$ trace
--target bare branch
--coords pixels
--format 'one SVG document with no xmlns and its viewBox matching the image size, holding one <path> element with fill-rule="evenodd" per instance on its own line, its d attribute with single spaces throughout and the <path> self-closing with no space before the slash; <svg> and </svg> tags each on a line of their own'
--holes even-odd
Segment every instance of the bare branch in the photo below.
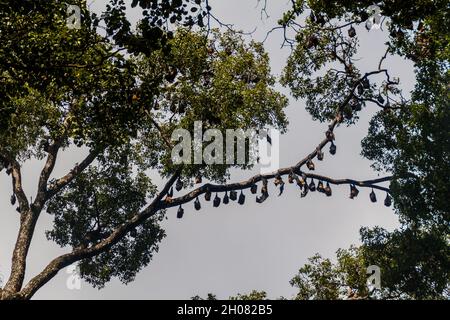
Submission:
<svg viewBox="0 0 450 320">
<path fill-rule="evenodd" d="M 386 59 L 389 52 L 389 48 L 387 48 L 384 55 L 383 56 L 380 60 L 379 62 L 378 69 L 381 70 L 382 65 L 385 59 Z"/>
<path fill-rule="evenodd" d="M 150 119 L 152 123 L 158 131 L 160 134 L 165 143 L 168 148 L 172 148 L 173 147 L 171 141 L 167 136 L 163 130 L 162 129 L 160 125 L 151 117 L 150 118 Z"/>
</svg>

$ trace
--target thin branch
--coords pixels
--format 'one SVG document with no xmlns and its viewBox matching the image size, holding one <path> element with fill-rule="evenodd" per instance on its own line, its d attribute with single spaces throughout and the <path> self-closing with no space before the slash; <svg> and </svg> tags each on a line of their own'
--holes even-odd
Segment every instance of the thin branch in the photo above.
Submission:
<svg viewBox="0 0 450 320">
<path fill-rule="evenodd" d="M 385 53 L 382 58 L 381 58 L 379 62 L 378 69 L 381 70 L 382 65 L 385 59 L 386 59 L 389 52 L 389 47 L 388 47 L 385 52 Z"/>
<path fill-rule="evenodd" d="M 79 164 L 75 165 L 75 166 L 69 173 L 62 177 L 58 179 L 53 183 L 52 183 L 50 187 L 46 193 L 45 202 L 56 194 L 71 182 L 83 171 L 93 162 L 100 153 L 100 149 L 95 149 L 91 150 L 87 157 Z"/>
<path fill-rule="evenodd" d="M 261 20 L 264 20 L 263 16 L 264 14 L 267 20 L 270 17 L 267 11 L 267 0 L 261 1 L 263 0 L 258 0 L 257 3 L 257 8 L 262 1 L 263 3 L 261 10 Z"/>
<path fill-rule="evenodd" d="M 166 144 L 168 148 L 172 148 L 173 146 L 170 139 L 166 136 L 165 132 L 164 132 L 159 124 L 151 117 L 150 118 L 150 119 L 152 123 L 158 131 Z"/>
</svg>

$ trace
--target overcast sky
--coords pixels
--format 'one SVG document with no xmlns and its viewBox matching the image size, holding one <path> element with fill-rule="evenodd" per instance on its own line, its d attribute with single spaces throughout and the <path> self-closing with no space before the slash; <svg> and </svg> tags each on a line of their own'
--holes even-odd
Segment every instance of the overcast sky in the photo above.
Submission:
<svg viewBox="0 0 450 320">
<path fill-rule="evenodd" d="M 276 197 L 275 193 L 263 204 L 258 206 L 248 194 L 245 207 L 235 203 L 215 209 L 203 202 L 203 208 L 200 212 L 194 211 L 192 203 L 185 206 L 185 218 L 181 220 L 176 219 L 176 209 L 168 210 L 168 219 L 163 224 L 167 236 L 160 245 L 160 250 L 148 267 L 138 274 L 135 281 L 126 286 L 115 280 L 101 290 L 94 289 L 83 281 L 81 290 L 69 290 L 66 285 L 68 275 L 65 269 L 35 295 L 34 299 L 187 299 L 198 294 L 204 296 L 210 291 L 220 298 L 227 298 L 238 293 L 246 293 L 254 289 L 266 291 L 271 299 L 281 296 L 290 297 L 296 292 L 289 286 L 289 281 L 308 258 L 318 252 L 327 257 L 334 257 L 337 249 L 359 243 L 359 229 L 364 226 L 372 227 L 378 225 L 391 230 L 397 226 L 397 218 L 392 210 L 383 206 L 382 200 L 374 204 L 369 201 L 369 189 L 361 190 L 360 196 L 354 200 L 349 200 L 349 186 L 334 186 L 331 199 L 316 193 L 301 200 L 299 189 L 288 185 L 283 197 Z M 332 157 L 326 152 L 324 161 L 316 164 L 317 173 L 336 178 L 372 179 L 379 175 L 370 168 L 370 162 L 360 156 L 360 141 L 367 134 L 368 122 L 377 108 L 373 105 L 365 109 L 357 125 L 350 127 L 339 127 L 336 132 L 338 151 L 336 156 Z M 291 166 L 312 151 L 323 138 L 328 125 L 312 121 L 311 116 L 304 110 L 305 102 L 294 100 L 285 88 L 279 89 L 291 98 L 287 112 L 290 123 L 288 133 L 280 138 L 280 167 Z M 211 4 L 215 13 L 222 21 L 234 24 L 236 28 L 248 31 L 256 30 L 250 37 L 260 42 L 289 6 L 290 0 L 269 0 L 267 11 L 271 17 L 262 19 L 256 0 L 212 0 Z M 9 204 L 12 184 L 3 173 L 0 178 L 0 272 L 6 279 L 9 272 L 11 255 L 17 233 L 19 220 L 16 211 Z M 28 259 L 27 279 L 40 272 L 50 260 L 69 249 L 61 249 L 55 244 L 46 240 L 44 232 L 51 227 L 51 217 L 43 212 L 37 227 Z M 361 45 L 359 67 L 364 71 L 375 70 L 385 49 L 386 31 L 358 29 Z M 273 74 L 279 76 L 289 54 L 289 48 L 281 49 L 282 37 L 281 32 L 273 32 L 264 44 L 270 55 Z M 401 78 L 402 87 L 407 90 L 412 89 L 414 82 L 412 66 L 400 58 L 388 58 L 386 64 L 392 74 Z M 35 162 L 24 166 L 23 170 L 25 190 L 30 194 L 34 194 L 38 172 L 43 164 Z M 54 172 L 55 177 L 63 175 L 75 162 L 79 162 L 83 155 L 70 152 L 62 156 Z M 232 180 L 237 181 L 252 176 L 255 172 L 233 172 Z M 92 5 L 92 10 L 99 10 L 104 6 L 105 0 L 95 0 Z M 384 194 L 379 193 L 379 199 L 384 199 Z"/>
</svg>

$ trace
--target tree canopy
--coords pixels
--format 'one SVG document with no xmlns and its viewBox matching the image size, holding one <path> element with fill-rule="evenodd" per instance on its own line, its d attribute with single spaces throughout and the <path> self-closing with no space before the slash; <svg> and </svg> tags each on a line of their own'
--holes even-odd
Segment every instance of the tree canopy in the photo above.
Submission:
<svg viewBox="0 0 450 320">
<path fill-rule="evenodd" d="M 299 288 L 298 299 L 340 299 L 349 295 L 362 298 L 406 299 L 448 299 L 450 271 L 449 232 L 450 208 L 448 199 L 450 170 L 449 61 L 449 28 L 444 22 L 449 18 L 448 1 L 384 1 L 379 4 L 380 14 L 388 20 L 389 40 L 386 44 L 386 55 L 400 55 L 413 62 L 416 76 L 416 86 L 411 95 L 411 99 L 404 99 L 397 82 L 385 69 L 386 79 L 381 85 L 374 83 L 362 83 L 357 89 L 357 94 L 343 112 L 346 123 L 351 124 L 358 120 L 358 115 L 368 103 L 377 104 L 381 109 L 371 120 L 368 134 L 362 141 L 362 155 L 373 162 L 373 167 L 378 171 L 392 173 L 389 197 L 384 200 L 390 203 L 392 195 L 395 210 L 401 222 L 401 228 L 391 233 L 381 227 L 361 229 L 362 247 L 338 251 L 336 264 L 316 254 L 290 283 Z M 333 117 L 333 111 L 345 97 L 341 93 L 352 89 L 352 85 L 362 74 L 356 69 L 353 58 L 358 51 L 357 36 L 354 26 L 365 23 L 369 17 L 367 8 L 373 4 L 369 1 L 295 1 L 292 8 L 279 22 L 282 29 L 295 29 L 295 38 L 285 41 L 294 48 L 286 66 L 283 82 L 291 88 L 294 97 L 306 99 L 307 109 L 315 119 L 326 121 Z M 382 290 L 367 291 L 365 268 L 374 264 L 382 269 Z M 307 14 L 306 23 L 300 26 L 298 18 Z M 338 60 L 344 69 L 338 71 L 333 65 Z M 340 21 L 338 26 L 330 24 L 336 20 Z M 380 59 L 380 70 L 385 56 Z"/>
<path fill-rule="evenodd" d="M 0 299 L 28 299 L 65 267 L 78 262 L 83 279 L 100 288 L 115 277 L 127 284 L 150 262 L 165 234 L 160 224 L 168 208 L 179 207 L 178 216 L 183 217 L 182 205 L 195 200 L 195 207 L 199 208 L 199 196 L 225 192 L 224 199 L 237 200 L 236 191 L 250 190 L 257 194 L 257 183 L 262 184 L 257 202 L 263 203 L 269 195 L 267 185 L 269 179 L 283 192 L 285 175 L 300 188 L 302 197 L 317 190 L 331 197 L 331 185 L 350 185 L 352 199 L 358 195 L 358 188 L 372 188 L 371 201 L 377 201 L 374 189 L 385 193 L 384 205 L 393 206 L 403 226 L 391 233 L 381 228 L 361 229 L 362 246 L 338 251 L 336 264 L 316 254 L 290 283 L 299 289 L 296 299 L 336 299 L 351 295 L 363 298 L 448 298 L 450 265 L 448 236 L 449 232 L 450 129 L 448 89 L 449 31 L 446 22 L 449 14 L 448 1 L 382 1 L 379 5 L 381 14 L 389 20 L 389 40 L 374 70 L 358 70 L 355 61 L 360 46 L 355 26 L 364 25 L 370 16 L 367 10 L 372 1 L 294 1 L 275 29 L 284 31 L 286 45 L 292 49 L 280 82 L 290 89 L 294 98 L 306 100 L 306 107 L 313 119 L 329 125 L 317 146 L 295 165 L 235 183 L 227 183 L 231 168 L 250 169 L 253 164 L 174 164 L 171 155 L 174 144 L 170 134 L 179 127 L 194 132 L 194 121 L 202 121 L 204 130 L 252 129 L 258 132 L 270 126 L 285 132 L 289 122 L 284 112 L 289 100 L 276 90 L 277 79 L 271 73 L 268 56 L 262 43 L 248 40 L 241 32 L 212 28 L 211 20 L 218 21 L 207 1 L 197 0 L 175 1 L 133 0 L 131 6 L 140 9 L 141 18 L 134 29 L 126 14 L 127 8 L 124 0 L 110 0 L 104 13 L 98 15 L 89 11 L 84 0 L 72 1 L 82 9 L 80 29 L 70 28 L 67 23 L 67 4 L 62 1 L 0 1 L 0 171 L 10 176 L 12 187 L 11 203 L 20 214 L 20 227 L 13 255 L 11 273 L 0 293 Z M 371 120 L 368 135 L 362 139 L 362 155 L 373 162 L 374 168 L 387 176 L 365 181 L 327 177 L 314 172 L 314 160 L 323 160 L 323 148 L 330 145 L 330 154 L 336 154 L 336 126 L 354 125 L 369 104 L 380 108 Z M 37 222 L 43 211 L 54 216 L 53 226 L 46 237 L 69 251 L 53 260 L 38 274 L 25 284 L 26 260 Z M 401 92 L 400 82 L 382 65 L 388 55 L 400 55 L 414 62 L 417 84 L 409 99 Z M 21 168 L 26 161 L 42 160 L 44 165 L 39 175 L 36 194 L 31 197 L 23 189 Z M 75 150 L 87 156 L 62 177 L 54 177 L 53 172 L 61 153 Z M 376 291 L 367 290 L 365 268 L 369 265 L 379 265 L 383 273 L 383 289 Z M 235 299 L 265 299 L 267 293 L 255 291 L 248 295 L 238 295 Z M 160 187 L 148 176 L 151 170 L 166 180 Z M 245 198 L 242 192 L 238 202 L 243 205 Z"/>
</svg>

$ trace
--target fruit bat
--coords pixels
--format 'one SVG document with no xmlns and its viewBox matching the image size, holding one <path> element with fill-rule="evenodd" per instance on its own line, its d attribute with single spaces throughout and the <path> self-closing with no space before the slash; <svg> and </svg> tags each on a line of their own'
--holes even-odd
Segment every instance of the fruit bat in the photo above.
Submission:
<svg viewBox="0 0 450 320">
<path fill-rule="evenodd" d="M 352 38 L 356 36 L 356 31 L 354 27 L 352 25 L 348 31 L 349 38 L 350 37 Z"/>
<path fill-rule="evenodd" d="M 238 202 L 241 206 L 242 205 L 245 203 L 245 196 L 241 190 L 241 192 L 239 196 Z"/>
<path fill-rule="evenodd" d="M 330 146 L 330 147 L 329 151 L 331 155 L 335 155 L 337 150 L 337 149 L 336 145 L 332 142 Z"/>
<path fill-rule="evenodd" d="M 281 174 L 277 174 L 274 181 L 275 186 L 281 185 L 284 184 L 284 183 L 280 175 Z"/>
<path fill-rule="evenodd" d="M 301 188 L 305 187 L 306 183 L 307 176 L 306 178 L 306 176 L 303 172 L 300 177 L 297 178 L 297 185 Z"/>
<path fill-rule="evenodd" d="M 250 189 L 250 190 L 252 194 L 256 194 L 257 192 L 257 185 L 256 184 L 252 184 L 251 188 Z"/>
<path fill-rule="evenodd" d="M 221 198 L 219 197 L 218 196 L 217 192 L 216 195 L 213 201 L 213 206 L 217 208 L 218 207 L 219 207 L 221 202 Z"/>
<path fill-rule="evenodd" d="M 370 194 L 370 199 L 372 203 L 378 202 L 377 201 L 376 195 L 375 193 L 373 189 L 372 188 L 372 192 Z"/>
<path fill-rule="evenodd" d="M 198 197 L 197 197 L 194 203 L 194 206 L 197 211 L 201 209 L 201 204 Z"/>
<path fill-rule="evenodd" d="M 315 184 L 314 179 L 311 179 L 311 181 L 308 187 L 311 192 L 315 192 L 316 191 L 316 187 Z"/>
<path fill-rule="evenodd" d="M 316 36 L 312 35 L 308 38 L 307 44 L 307 48 L 310 49 L 313 47 L 317 46 L 319 44 L 319 40 Z"/>
<path fill-rule="evenodd" d="M 306 164 L 308 169 L 312 171 L 316 170 L 315 169 L 315 166 L 313 162 L 310 160 L 308 160 Z"/>
<path fill-rule="evenodd" d="M 173 197 L 173 187 L 172 187 L 167 194 L 165 200 L 167 202 L 171 202 Z"/>
<path fill-rule="evenodd" d="M 323 26 L 326 23 L 325 16 L 324 16 L 320 14 L 318 14 L 316 18 L 317 23 Z"/>
<path fill-rule="evenodd" d="M 392 200 L 388 193 L 387 192 L 386 197 L 384 201 L 384 205 L 387 207 L 390 207 L 392 203 Z"/>
<path fill-rule="evenodd" d="M 285 184 L 283 181 L 281 185 L 280 184 L 279 196 L 281 196 L 282 195 L 284 191 Z"/>
<path fill-rule="evenodd" d="M 350 199 L 353 199 L 358 196 L 359 192 L 359 190 L 355 187 L 357 186 L 351 185 L 350 186 Z"/>
<path fill-rule="evenodd" d="M 324 186 L 322 181 L 319 181 L 317 188 L 317 191 L 323 193 L 325 192 Z"/>
<path fill-rule="evenodd" d="M 228 204 L 230 199 L 229 200 L 228 192 L 226 192 L 224 196 L 223 201 L 224 204 Z"/>
<path fill-rule="evenodd" d="M 325 194 L 329 197 L 333 196 L 332 195 L 332 192 L 329 182 L 327 182 L 325 189 Z"/>
<path fill-rule="evenodd" d="M 351 120 L 353 117 L 353 111 L 351 106 L 347 105 L 346 105 L 343 110 L 344 116 L 347 120 Z"/>
<path fill-rule="evenodd" d="M 319 161 L 323 161 L 324 157 L 324 153 L 319 149 L 317 151 L 317 158 Z"/>
<path fill-rule="evenodd" d="M 12 170 L 12 165 L 10 164 L 9 163 L 6 167 L 6 174 L 9 175 L 11 174 L 13 169 Z"/>
<path fill-rule="evenodd" d="M 165 77 L 166 81 L 171 82 L 169 83 L 173 83 L 178 73 L 178 71 L 174 68 L 169 71 L 169 72 Z"/>
<path fill-rule="evenodd" d="M 178 179 L 176 183 L 175 189 L 178 191 L 182 190 L 183 186 L 183 181 L 182 183 L 181 179 Z"/>
<path fill-rule="evenodd" d="M 231 190 L 233 191 L 230 191 L 230 200 L 235 201 L 237 200 L 237 192 L 235 190 Z"/>
<path fill-rule="evenodd" d="M 182 218 L 184 214 L 184 210 L 181 205 L 180 205 L 177 212 L 177 218 L 180 219 Z"/>
<path fill-rule="evenodd" d="M 206 201 L 210 201 L 211 199 L 211 195 L 212 195 L 210 190 L 208 189 L 205 193 L 205 199 Z"/>
<path fill-rule="evenodd" d="M 370 89 L 370 82 L 366 77 L 362 82 L 362 84 L 365 90 L 366 89 Z"/>
<path fill-rule="evenodd" d="M 357 90 L 359 96 L 360 94 L 360 96 L 364 93 L 364 89 L 362 85 L 358 85 Z"/>
<path fill-rule="evenodd" d="M 330 130 L 332 129 L 326 131 L 326 138 L 331 141 L 335 140 L 335 136 L 333 132 Z"/>
<path fill-rule="evenodd" d="M 256 202 L 259 203 L 263 203 L 269 196 L 267 192 L 263 192 L 265 193 L 262 193 L 260 197 L 256 197 Z"/>
<path fill-rule="evenodd" d="M 307 197 L 305 196 L 308 194 L 308 190 L 309 190 L 307 185 L 306 185 L 301 194 L 301 198 Z"/>
<path fill-rule="evenodd" d="M 291 184 L 299 178 L 291 171 L 288 176 L 288 183 Z"/>
</svg>

